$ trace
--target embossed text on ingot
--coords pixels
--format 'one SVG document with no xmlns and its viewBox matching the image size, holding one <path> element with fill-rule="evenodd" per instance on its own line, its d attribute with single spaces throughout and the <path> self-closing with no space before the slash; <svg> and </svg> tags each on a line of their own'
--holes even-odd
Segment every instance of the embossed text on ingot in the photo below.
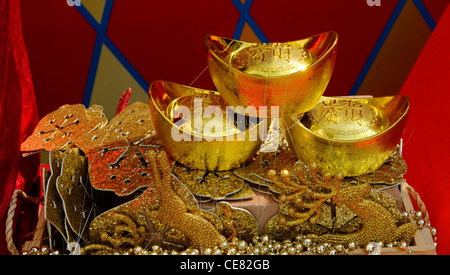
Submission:
<svg viewBox="0 0 450 275">
<path fill-rule="evenodd" d="M 322 101 L 322 115 L 326 118 L 328 122 L 332 122 L 338 125 L 338 114 L 344 110 L 345 110 L 344 115 L 342 118 L 343 121 L 347 121 L 350 120 L 356 123 L 361 126 L 363 117 L 363 105 L 357 102 L 350 100 L 345 99 L 341 100 Z"/>
<path fill-rule="evenodd" d="M 306 51 L 302 49 L 288 44 L 276 43 L 270 43 L 272 44 L 253 45 L 248 48 L 248 54 L 249 58 L 248 65 L 248 69 L 251 69 L 263 72 L 281 72 L 293 69 L 298 67 L 298 62 L 303 60 L 307 57 Z M 294 60 L 298 61 L 296 62 L 290 62 Z"/>
</svg>

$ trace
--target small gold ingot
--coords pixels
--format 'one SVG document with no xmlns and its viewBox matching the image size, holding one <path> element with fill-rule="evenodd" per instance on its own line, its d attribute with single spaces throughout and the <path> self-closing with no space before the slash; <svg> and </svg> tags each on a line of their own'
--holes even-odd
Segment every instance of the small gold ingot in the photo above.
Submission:
<svg viewBox="0 0 450 275">
<path fill-rule="evenodd" d="M 175 160 L 190 168 L 211 171 L 222 171 L 229 170 L 239 167 L 256 154 L 262 142 L 263 135 L 261 135 L 259 127 L 265 119 L 258 119 L 256 114 L 251 118 L 233 113 L 233 120 L 229 118 L 230 112 L 223 100 L 217 92 L 199 89 L 170 82 L 156 81 L 151 84 L 149 92 L 151 115 L 158 134 L 165 148 Z M 245 119 L 243 123 L 235 122 L 235 116 Z M 213 112 L 211 116 L 205 115 L 208 110 Z M 223 114 L 221 119 L 217 114 Z M 224 127 L 215 127 L 220 124 Z"/>
<path fill-rule="evenodd" d="M 289 114 L 294 112 L 298 114 L 306 112 L 314 107 L 324 92 L 327 86 L 333 71 L 336 57 L 338 35 L 334 32 L 328 32 L 300 40 L 282 43 L 249 43 L 210 35 L 206 37 L 205 43 L 209 68 L 214 84 L 226 103 L 231 106 L 278 106 L 281 113 Z"/>
<path fill-rule="evenodd" d="M 288 125 L 294 125 L 287 128 L 286 139 L 298 159 L 309 165 L 315 164 L 320 171 L 327 171 L 333 174 L 341 172 L 346 176 L 357 176 L 373 172 L 379 168 L 390 156 L 399 143 L 405 127 L 410 101 L 405 95 L 390 96 L 373 98 L 369 97 L 322 97 L 314 109 L 299 117 L 292 115 L 283 117 Z"/>
</svg>

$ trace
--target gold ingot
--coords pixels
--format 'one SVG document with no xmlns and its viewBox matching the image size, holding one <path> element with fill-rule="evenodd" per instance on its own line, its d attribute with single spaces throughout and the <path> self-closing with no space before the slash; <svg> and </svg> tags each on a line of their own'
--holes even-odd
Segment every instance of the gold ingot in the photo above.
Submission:
<svg viewBox="0 0 450 275">
<path fill-rule="evenodd" d="M 226 103 L 231 106 L 279 106 L 280 112 L 285 114 L 302 113 L 312 109 L 317 103 L 327 87 L 333 71 L 336 57 L 338 36 L 336 32 L 329 32 L 296 41 L 281 43 L 249 43 L 211 35 L 207 36 L 205 42 L 208 64 L 211 76 L 216 87 Z"/>
<path fill-rule="evenodd" d="M 286 123 L 293 126 L 287 127 L 286 138 L 298 159 L 309 165 L 315 164 L 320 171 L 335 174 L 340 171 L 346 176 L 357 176 L 373 172 L 379 168 L 388 158 L 398 145 L 404 130 L 410 105 L 409 98 L 401 95 L 382 97 L 322 97 L 317 105 L 311 111 L 299 116 L 292 115 L 284 117 Z"/>
<path fill-rule="evenodd" d="M 256 154 L 262 142 L 259 127 L 265 120 L 250 120 L 234 112 L 230 118 L 230 112 L 223 100 L 217 92 L 195 88 L 165 81 L 156 81 L 151 84 L 149 91 L 149 99 L 152 118 L 157 132 L 165 148 L 175 160 L 193 169 L 199 169 L 209 171 L 222 171 L 229 170 L 239 167 Z M 244 123 L 237 122 L 236 117 L 247 119 Z M 256 114 L 252 117 L 256 119 Z"/>
</svg>

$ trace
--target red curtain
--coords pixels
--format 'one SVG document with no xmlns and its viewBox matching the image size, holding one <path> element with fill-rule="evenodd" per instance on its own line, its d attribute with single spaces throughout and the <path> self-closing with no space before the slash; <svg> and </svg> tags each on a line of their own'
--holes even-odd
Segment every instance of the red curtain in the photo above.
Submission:
<svg viewBox="0 0 450 275">
<path fill-rule="evenodd" d="M 430 215 L 431 225 L 438 229 L 437 241 L 438 245 L 437 250 L 438 254 L 450 255 L 450 175 L 449 171 L 450 157 L 449 133 L 450 121 L 449 109 L 450 99 L 450 6 L 448 6 L 421 54 L 403 87 L 400 93 L 408 96 L 412 102 L 404 138 L 405 144 L 403 150 L 405 159 L 408 165 L 408 171 L 406 175 L 407 181 L 420 195 Z"/>
<path fill-rule="evenodd" d="M 0 255 L 9 254 L 6 244 L 5 233 L 5 223 L 10 201 L 14 190 L 19 189 L 30 195 L 40 194 L 40 187 L 38 173 L 40 161 L 40 155 L 36 155 L 25 158 L 21 157 L 20 150 L 20 145 L 32 132 L 38 121 L 38 116 L 27 53 L 22 36 L 20 8 L 20 0 L 0 0 Z M 25 241 L 27 233 L 32 232 L 37 218 L 36 206 L 32 206 L 24 202 L 21 203 L 19 198 L 14 225 L 15 244 L 19 251 L 21 245 Z"/>
</svg>

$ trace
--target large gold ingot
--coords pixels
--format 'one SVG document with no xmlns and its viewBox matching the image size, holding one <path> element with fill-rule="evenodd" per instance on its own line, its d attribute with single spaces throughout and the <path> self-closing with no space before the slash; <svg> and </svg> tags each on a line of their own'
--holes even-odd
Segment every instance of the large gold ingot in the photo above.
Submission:
<svg viewBox="0 0 450 275">
<path fill-rule="evenodd" d="M 340 97 L 333 98 L 329 97 L 322 97 L 317 105 L 310 111 L 299 117 L 294 115 L 284 117 L 287 124 L 293 126 L 287 127 L 286 138 L 298 159 L 309 165 L 316 164 L 320 171 L 333 173 L 341 172 L 346 176 L 358 176 L 375 171 L 385 162 L 398 145 L 404 130 L 410 105 L 409 99 L 404 95 L 372 98 Z"/>
<path fill-rule="evenodd" d="M 149 99 L 152 118 L 158 134 L 165 148 L 175 160 L 191 168 L 212 171 L 223 171 L 239 167 L 256 154 L 262 142 L 259 127 L 262 120 L 255 124 L 247 123 L 242 127 L 227 118 L 226 104 L 217 92 L 199 89 L 170 82 L 156 81 L 151 84 L 149 92 Z M 205 117 L 206 107 L 213 111 L 218 107 L 223 113 L 224 117 Z M 223 129 L 207 129 L 209 123 L 214 124 L 213 119 L 223 119 Z M 183 107 L 192 114 L 188 118 L 185 113 L 180 113 Z M 196 105 L 199 99 L 201 99 L 201 105 Z"/>
<path fill-rule="evenodd" d="M 338 35 L 334 32 L 328 32 L 300 40 L 283 43 L 249 43 L 210 35 L 206 37 L 205 43 L 209 68 L 214 84 L 226 103 L 231 106 L 279 106 L 280 112 L 285 114 L 298 113 L 303 113 L 313 108 L 323 94 L 330 80 L 335 63 Z"/>
</svg>

